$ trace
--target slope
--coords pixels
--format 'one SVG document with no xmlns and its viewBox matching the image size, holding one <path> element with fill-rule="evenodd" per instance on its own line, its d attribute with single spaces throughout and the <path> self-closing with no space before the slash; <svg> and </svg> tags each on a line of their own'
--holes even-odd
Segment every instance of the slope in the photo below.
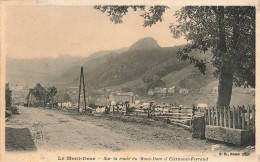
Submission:
<svg viewBox="0 0 260 162">
<path fill-rule="evenodd" d="M 180 61 L 176 58 L 176 52 L 179 48 L 171 47 L 164 47 L 166 48 L 148 49 L 138 50 L 132 51 L 128 51 L 116 57 L 115 57 L 96 68 L 90 71 L 86 72 L 86 79 L 88 86 L 92 86 L 98 88 L 110 86 L 114 86 L 122 84 L 131 81 L 142 78 L 145 82 L 149 82 L 149 79 L 155 76 L 155 75 L 160 78 L 169 73 L 173 71 L 181 69 L 189 65 L 189 63 Z"/>
</svg>

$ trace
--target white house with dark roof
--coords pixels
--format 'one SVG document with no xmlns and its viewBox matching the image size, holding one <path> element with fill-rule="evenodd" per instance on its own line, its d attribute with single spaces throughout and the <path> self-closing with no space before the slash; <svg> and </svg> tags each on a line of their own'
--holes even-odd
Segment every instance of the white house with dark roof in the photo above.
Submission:
<svg viewBox="0 0 260 162">
<path fill-rule="evenodd" d="M 175 92 L 176 87 L 174 86 L 170 88 L 168 88 L 168 94 L 174 94 Z"/>
<path fill-rule="evenodd" d="M 188 94 L 189 92 L 189 90 L 185 88 L 180 88 L 179 91 L 179 93 L 184 94 Z"/>
</svg>

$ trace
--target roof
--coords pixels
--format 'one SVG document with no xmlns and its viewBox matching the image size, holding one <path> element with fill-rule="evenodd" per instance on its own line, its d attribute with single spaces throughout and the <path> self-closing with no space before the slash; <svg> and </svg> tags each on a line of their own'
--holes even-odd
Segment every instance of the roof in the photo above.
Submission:
<svg viewBox="0 0 260 162">
<path fill-rule="evenodd" d="M 207 107 L 207 104 L 198 104 L 197 107 Z"/>
</svg>

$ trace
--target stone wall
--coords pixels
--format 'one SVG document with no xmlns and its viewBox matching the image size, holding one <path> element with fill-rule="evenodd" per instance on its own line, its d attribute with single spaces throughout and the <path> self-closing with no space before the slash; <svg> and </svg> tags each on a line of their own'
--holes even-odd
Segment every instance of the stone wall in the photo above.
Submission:
<svg viewBox="0 0 260 162">
<path fill-rule="evenodd" d="M 238 129 L 228 128 L 217 126 L 206 125 L 205 132 L 205 137 L 208 139 L 210 139 L 225 142 L 238 145 L 243 145 L 248 143 L 253 137 L 251 132 L 246 130 Z"/>
<path fill-rule="evenodd" d="M 192 137 L 195 138 L 205 139 L 205 120 L 204 116 L 196 115 L 194 117 L 193 115 L 192 124 Z"/>
</svg>

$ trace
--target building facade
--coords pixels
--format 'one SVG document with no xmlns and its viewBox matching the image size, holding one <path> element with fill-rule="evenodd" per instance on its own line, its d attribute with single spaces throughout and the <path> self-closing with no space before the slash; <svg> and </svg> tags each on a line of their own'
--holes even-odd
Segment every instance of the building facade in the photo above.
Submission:
<svg viewBox="0 0 260 162">
<path fill-rule="evenodd" d="M 188 94 L 189 92 L 189 90 L 185 88 L 180 88 L 179 91 L 179 93 L 184 94 Z"/>
</svg>

